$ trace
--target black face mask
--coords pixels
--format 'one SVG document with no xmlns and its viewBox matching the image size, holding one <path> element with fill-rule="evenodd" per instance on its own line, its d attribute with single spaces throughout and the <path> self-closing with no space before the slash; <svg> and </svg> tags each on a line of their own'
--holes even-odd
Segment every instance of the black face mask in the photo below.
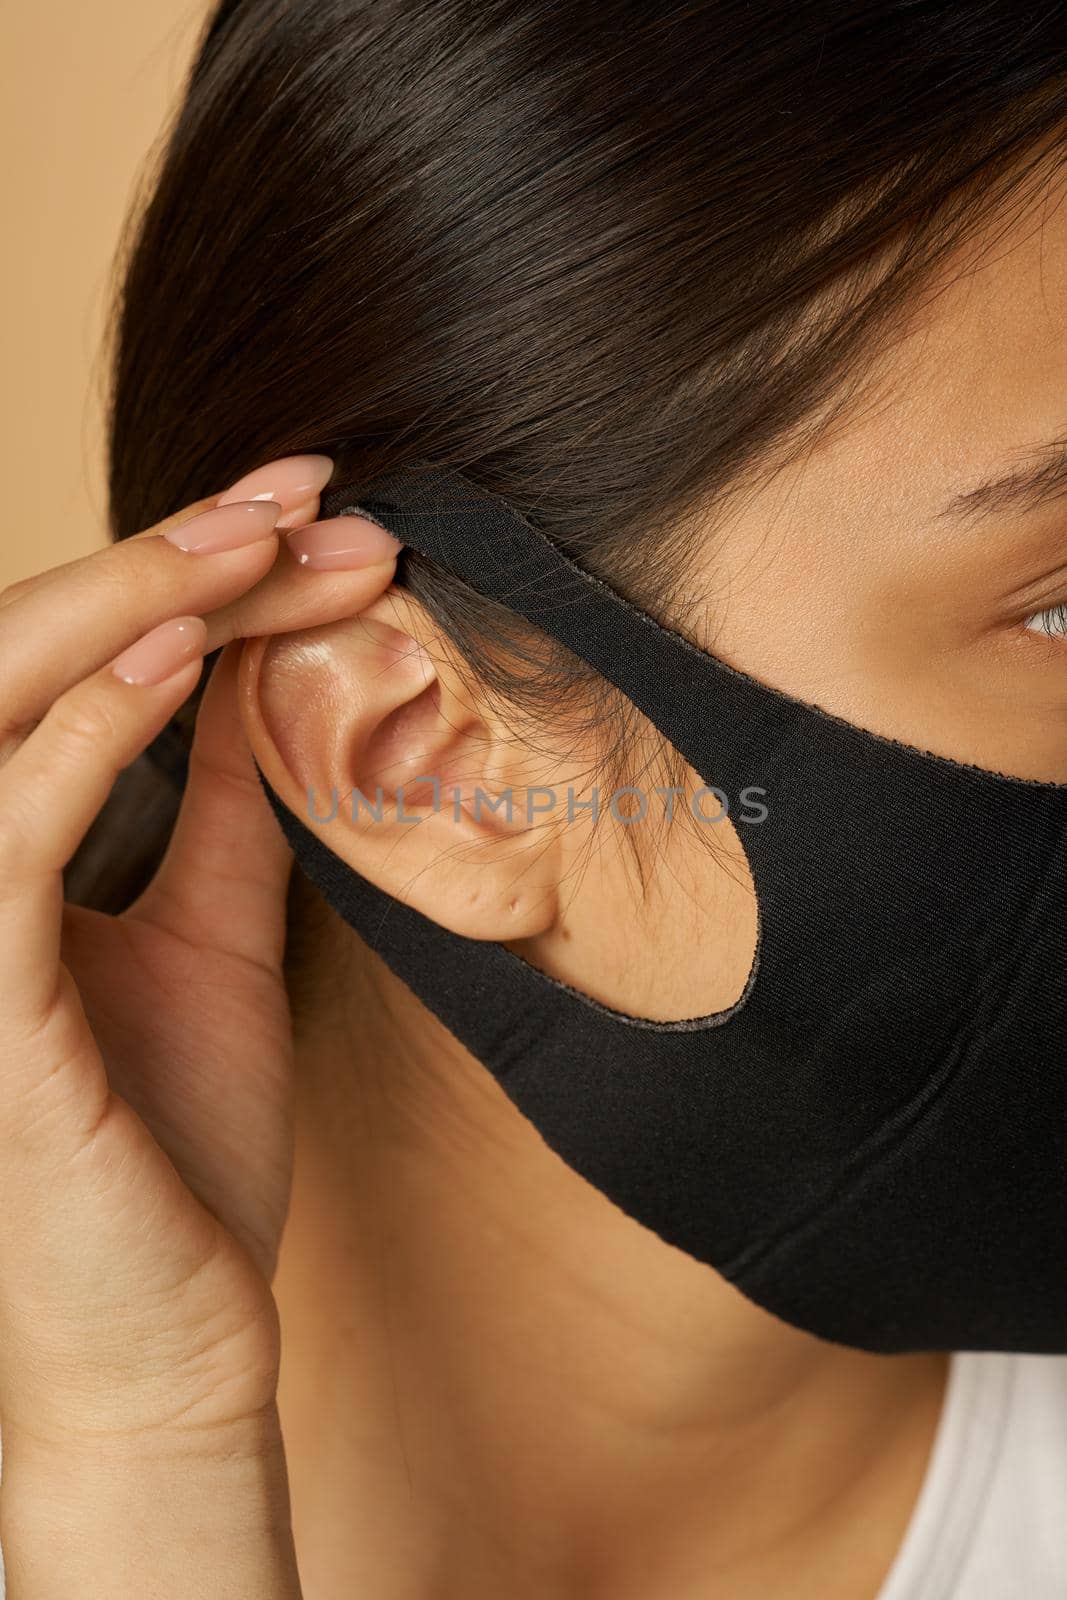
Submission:
<svg viewBox="0 0 1067 1600">
<path fill-rule="evenodd" d="M 567 645 L 630 698 L 709 785 L 733 798 L 754 785 L 765 791 L 766 820 L 740 828 L 759 903 L 758 947 L 744 994 L 728 1011 L 666 1023 L 623 1015 L 532 967 L 502 945 L 458 936 L 384 893 L 332 853 L 267 785 L 267 794 L 300 865 L 332 906 L 486 1068 L 559 1156 L 631 1216 L 724 1276 L 761 1307 L 825 1339 L 878 1351 L 981 1349 L 1067 1353 L 1067 786 L 1005 776 L 884 738 L 754 680 L 665 629 L 582 570 L 512 508 L 454 473 L 409 470 L 323 496 L 321 517 L 360 512 Z"/>
</svg>

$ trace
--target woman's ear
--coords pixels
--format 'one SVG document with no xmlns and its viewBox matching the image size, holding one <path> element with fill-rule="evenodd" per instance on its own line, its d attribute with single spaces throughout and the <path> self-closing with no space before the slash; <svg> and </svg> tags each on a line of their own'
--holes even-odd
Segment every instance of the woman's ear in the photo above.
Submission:
<svg viewBox="0 0 1067 1600">
<path fill-rule="evenodd" d="M 552 784 L 552 774 L 530 775 L 530 756 L 487 705 L 478 705 L 451 663 L 434 624 L 416 600 L 393 588 L 353 619 L 249 642 L 241 663 L 241 697 L 244 724 L 255 758 L 273 789 L 331 851 L 381 888 L 457 934 L 503 942 L 548 932 L 559 916 L 559 896 L 564 867 L 558 828 L 527 814 L 527 786 Z"/>
</svg>

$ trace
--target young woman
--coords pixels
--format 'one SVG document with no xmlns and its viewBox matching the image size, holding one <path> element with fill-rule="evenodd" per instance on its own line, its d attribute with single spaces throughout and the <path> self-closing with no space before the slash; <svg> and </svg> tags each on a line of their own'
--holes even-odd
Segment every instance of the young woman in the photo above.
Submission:
<svg viewBox="0 0 1067 1600">
<path fill-rule="evenodd" d="M 211 20 L 123 273 L 111 422 L 112 547 L 7 590 L 0 605 L 4 732 L 0 773 L 0 1138 L 0 1530 L 12 1600 L 107 1594 L 394 1600 L 1049 1600 L 1067 1591 L 1067 1103 L 1067 532 L 1067 208 L 1062 207 L 1067 41 L 1058 12 L 998 4 L 783 5 L 225 0 Z M 220 649 L 184 760 L 204 657 Z"/>
</svg>

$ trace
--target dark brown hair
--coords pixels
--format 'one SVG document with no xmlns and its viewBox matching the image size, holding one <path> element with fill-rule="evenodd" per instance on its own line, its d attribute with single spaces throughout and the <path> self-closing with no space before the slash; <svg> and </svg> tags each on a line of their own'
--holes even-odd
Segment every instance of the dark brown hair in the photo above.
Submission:
<svg viewBox="0 0 1067 1600">
<path fill-rule="evenodd" d="M 226 0 L 210 18 L 181 104 L 124 240 L 114 317 L 110 419 L 110 532 L 120 540 L 278 456 L 316 450 L 336 457 L 337 481 L 365 479 L 414 459 L 457 468 L 515 503 L 578 559 L 638 605 L 693 636 L 687 576 L 731 497 L 801 452 L 847 408 L 867 355 L 937 265 L 1004 198 L 1028 205 L 1067 119 L 1067 39 L 1058 7 L 1022 9 L 1012 0 L 959 4 L 605 0 Z M 516 704 L 608 730 L 605 748 L 619 776 L 636 746 L 640 718 L 584 666 L 422 558 L 409 553 L 405 581 L 486 689 Z M 119 910 L 155 870 L 177 796 L 155 773 L 160 760 L 178 774 L 194 708 L 191 701 L 152 753 L 127 771 L 67 875 L 72 897 Z"/>
</svg>

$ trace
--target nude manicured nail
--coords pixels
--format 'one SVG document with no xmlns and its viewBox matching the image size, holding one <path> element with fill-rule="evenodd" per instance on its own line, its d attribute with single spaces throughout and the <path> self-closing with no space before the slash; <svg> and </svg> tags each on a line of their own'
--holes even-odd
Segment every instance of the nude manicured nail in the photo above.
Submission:
<svg viewBox="0 0 1067 1600">
<path fill-rule="evenodd" d="M 351 515 L 344 515 L 309 524 L 289 534 L 285 542 L 297 561 L 304 565 L 321 570 L 331 570 L 371 566 L 394 558 L 404 546 L 383 528 L 368 519 Z"/>
<path fill-rule="evenodd" d="M 269 538 L 275 528 L 280 509 L 273 501 L 255 502 L 249 500 L 209 509 L 164 532 L 163 537 L 187 553 L 206 555 L 231 550 Z"/>
<path fill-rule="evenodd" d="M 281 530 L 291 529 L 314 514 L 316 501 L 332 475 L 334 464 L 329 456 L 315 454 L 288 456 L 255 469 L 243 477 L 220 497 L 217 503 L 220 507 L 237 500 L 273 501 L 281 508 L 277 527 Z"/>
<path fill-rule="evenodd" d="M 127 683 L 139 686 L 148 686 L 162 683 L 188 662 L 204 654 L 208 634 L 204 619 L 194 616 L 186 616 L 166 621 L 151 630 L 118 656 L 112 664 L 112 671 Z"/>
</svg>

